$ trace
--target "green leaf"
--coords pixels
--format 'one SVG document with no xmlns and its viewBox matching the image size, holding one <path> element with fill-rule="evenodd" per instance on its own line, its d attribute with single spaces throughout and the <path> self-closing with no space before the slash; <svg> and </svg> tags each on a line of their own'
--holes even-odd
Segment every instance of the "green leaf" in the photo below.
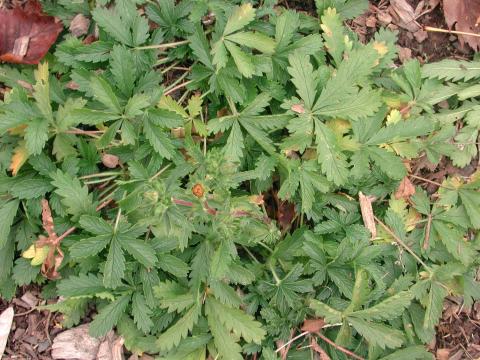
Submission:
<svg viewBox="0 0 480 360">
<path fill-rule="evenodd" d="M 427 359 L 434 360 L 433 354 L 427 351 L 424 346 L 420 345 L 418 346 L 411 346 L 404 349 L 398 350 L 386 356 L 381 358 L 380 360 L 402 360 L 406 359 L 413 360 L 423 360 Z"/>
<path fill-rule="evenodd" d="M 345 48 L 345 33 L 341 18 L 337 13 L 337 12 L 334 8 L 330 8 L 325 11 L 323 16 L 321 18 L 321 27 L 323 31 L 323 36 L 326 48 L 329 53 L 333 58 L 336 65 L 338 66 L 341 62 Z"/>
<path fill-rule="evenodd" d="M 459 189 L 459 195 L 462 202 L 468 215 L 473 228 L 480 229 L 480 192 L 468 189 Z"/>
<path fill-rule="evenodd" d="M 103 78 L 99 76 L 95 76 L 90 79 L 90 85 L 94 98 L 99 101 L 107 107 L 109 111 L 112 111 L 113 113 L 120 114 L 122 110 L 119 100 L 109 83 Z"/>
<path fill-rule="evenodd" d="M 114 289 L 122 284 L 122 280 L 124 276 L 125 268 L 125 258 L 119 240 L 114 236 L 111 241 L 109 250 L 103 273 L 103 282 L 105 287 Z"/>
<path fill-rule="evenodd" d="M 397 330 L 385 325 L 369 322 L 356 318 L 352 317 L 348 317 L 348 320 L 358 333 L 362 336 L 372 345 L 377 346 L 383 349 L 387 348 L 396 348 L 400 347 L 403 343 L 405 339 L 403 332 Z"/>
<path fill-rule="evenodd" d="M 104 220 L 96 216 L 84 215 L 79 218 L 79 223 L 82 228 L 96 235 L 111 234 L 113 230 L 112 226 Z"/>
<path fill-rule="evenodd" d="M 290 66 L 288 70 L 292 78 L 291 80 L 295 86 L 298 94 L 304 102 L 307 109 L 312 109 L 314 103 L 316 98 L 317 78 L 316 74 L 314 71 L 308 55 L 300 53 L 296 53 L 289 56 L 289 60 Z"/>
<path fill-rule="evenodd" d="M 426 301 L 426 309 L 423 327 L 427 329 L 433 329 L 437 325 L 440 318 L 442 314 L 444 298 L 448 295 L 448 292 L 443 285 L 439 283 L 433 282 L 428 293 Z"/>
<path fill-rule="evenodd" d="M 241 129 L 239 124 L 235 121 L 232 127 L 224 149 L 226 158 L 232 161 L 239 161 L 243 157 L 244 141 Z"/>
<path fill-rule="evenodd" d="M 151 120 L 146 119 L 144 122 L 144 132 L 146 137 L 156 152 L 163 157 L 170 160 L 173 156 L 174 150 L 174 146 L 169 137 L 163 132 L 161 128 L 153 124 Z"/>
<path fill-rule="evenodd" d="M 148 333 L 154 324 L 151 318 L 151 311 L 148 307 L 146 303 L 145 299 L 143 295 L 139 293 L 134 293 L 132 300 L 132 313 L 137 327 L 145 333 Z"/>
<path fill-rule="evenodd" d="M 472 61 L 456 60 L 446 59 L 439 62 L 424 65 L 422 69 L 422 73 L 423 77 L 436 78 L 449 81 L 467 81 L 478 78 L 480 77 L 480 61 Z"/>
<path fill-rule="evenodd" d="M 48 139 L 48 135 L 49 125 L 48 121 L 42 118 L 37 118 L 30 121 L 25 131 L 25 135 L 26 145 L 27 149 L 30 154 L 37 155 L 41 153 Z"/>
<path fill-rule="evenodd" d="M 155 296 L 160 299 L 160 307 L 167 309 L 169 313 L 174 312 L 181 312 L 193 305 L 195 300 L 191 293 L 187 292 L 185 288 L 181 286 L 177 283 L 167 280 L 167 281 L 159 283 L 154 289 Z"/>
<path fill-rule="evenodd" d="M 240 73 L 247 78 L 251 78 L 255 72 L 255 66 L 252 59 L 252 56 L 244 52 L 236 45 L 228 41 L 224 43 L 226 47 L 232 56 L 235 63 Z"/>
<path fill-rule="evenodd" d="M 57 286 L 59 296 L 67 297 L 88 296 L 94 296 L 99 293 L 105 292 L 106 290 L 102 283 L 102 279 L 92 274 L 80 274 L 77 276 L 73 275 L 67 278 L 60 281 Z"/>
<path fill-rule="evenodd" d="M 23 179 L 18 181 L 13 184 L 10 190 L 11 194 L 16 197 L 20 199 L 32 199 L 40 197 L 44 195 L 53 189 L 53 187 L 48 179 L 42 178 L 30 178 L 28 179 Z"/>
<path fill-rule="evenodd" d="M 129 50 L 125 47 L 120 45 L 114 45 L 111 54 L 111 59 L 110 61 L 111 71 L 114 77 L 115 82 L 117 86 L 125 96 L 129 97 L 130 96 L 135 85 L 136 76 L 135 61 L 134 57 L 133 52 Z"/>
<path fill-rule="evenodd" d="M 97 255 L 99 253 L 108 245 L 111 240 L 112 236 L 111 234 L 105 234 L 89 238 L 83 239 L 74 243 L 69 249 L 70 256 L 74 259 L 79 259 Z"/>
<path fill-rule="evenodd" d="M 12 273 L 12 277 L 16 285 L 20 286 L 29 284 L 36 279 L 40 272 L 40 266 L 32 266 L 29 260 L 22 258 L 18 258 L 15 262 Z"/>
<path fill-rule="evenodd" d="M 226 36 L 225 39 L 247 47 L 256 49 L 262 53 L 271 54 L 274 52 L 276 44 L 274 40 L 263 34 L 258 32 L 238 32 L 231 35 Z"/>
<path fill-rule="evenodd" d="M 169 350 L 178 345 L 182 339 L 186 337 L 193 327 L 197 322 L 200 315 L 200 307 L 195 304 L 187 311 L 183 317 L 178 320 L 175 324 L 171 326 L 165 331 L 160 335 L 155 344 L 162 350 Z"/>
<path fill-rule="evenodd" d="M 158 266 L 163 270 L 170 273 L 175 276 L 179 278 L 186 278 L 188 273 L 190 269 L 187 263 L 186 263 L 177 257 L 170 254 L 158 254 Z"/>
<path fill-rule="evenodd" d="M 94 337 L 102 337 L 117 324 L 121 317 L 124 313 L 130 301 L 130 295 L 123 295 L 100 310 L 93 320 L 90 324 L 89 329 L 89 334 Z"/>
<path fill-rule="evenodd" d="M 317 147 L 317 154 L 319 163 L 321 164 L 322 172 L 326 174 L 328 180 L 333 182 L 337 185 L 341 185 L 346 182 L 348 175 L 347 164 L 344 156 L 338 149 L 336 137 L 332 130 L 319 120 L 315 120 L 315 131 Z"/>
<path fill-rule="evenodd" d="M 67 212 L 77 218 L 84 214 L 91 215 L 95 214 L 95 207 L 92 199 L 92 195 L 88 193 L 88 189 L 87 186 L 82 186 L 79 180 L 66 173 L 59 170 L 57 170 L 56 174 L 52 175 L 53 180 L 52 185 L 56 188 L 55 193 L 59 195 L 62 199 L 61 202 L 67 208 Z"/>
<path fill-rule="evenodd" d="M 123 248 L 130 254 L 139 262 L 143 265 L 148 268 L 154 267 L 157 261 L 157 256 L 156 258 L 155 252 L 151 245 L 147 243 L 142 240 L 134 238 L 124 233 L 120 233 L 115 236 Z"/>
<path fill-rule="evenodd" d="M 391 320 L 401 315 L 410 304 L 413 297 L 412 293 L 407 291 L 402 291 L 388 298 L 377 304 L 363 310 L 356 311 L 347 315 L 350 316 L 358 317 L 365 320 Z"/>
<path fill-rule="evenodd" d="M 108 34 L 121 43 L 132 46 L 133 45 L 132 38 L 128 24 L 125 24 L 122 20 L 117 14 L 116 11 L 108 10 L 105 8 L 97 7 L 92 12 L 93 18 L 98 25 L 100 27 L 108 33 Z"/>
</svg>

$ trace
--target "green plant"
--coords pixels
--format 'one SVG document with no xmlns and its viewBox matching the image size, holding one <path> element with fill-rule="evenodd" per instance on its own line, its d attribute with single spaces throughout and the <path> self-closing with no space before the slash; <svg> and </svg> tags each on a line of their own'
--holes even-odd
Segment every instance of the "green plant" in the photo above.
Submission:
<svg viewBox="0 0 480 360">
<path fill-rule="evenodd" d="M 421 179 L 422 164 L 434 169 L 443 160 L 463 168 L 477 156 L 478 70 L 468 62 L 442 62 L 422 67 L 415 59 L 398 68 L 394 67 L 396 34 L 382 29 L 365 45 L 342 22 L 361 13 L 367 1 L 316 1 L 320 19 L 275 6 L 275 1 L 263 1 L 260 6 L 224 1 L 148 1 L 144 16 L 137 11 L 144 1 L 117 0 L 108 9 L 103 2 L 84 2 L 81 11 L 99 26 L 99 39 L 89 45 L 67 35 L 37 69 L 1 66 L 0 81 L 10 88 L 0 106 L 0 219 L 0 292 L 3 298 L 13 298 L 16 287 L 33 282 L 44 284 L 44 297 L 61 296 L 63 300 L 46 308 L 64 313 L 66 327 L 79 323 L 92 302 L 99 311 L 90 325 L 91 335 L 101 336 L 115 326 L 130 351 L 158 353 L 160 359 L 204 359 L 207 353 L 218 359 L 240 359 L 256 353 L 264 359 L 277 359 L 282 349 L 278 341 L 288 342 L 307 319 L 322 318 L 326 325 L 317 329 L 338 346 L 318 339 L 320 345 L 334 360 L 347 358 L 338 345 L 370 359 L 433 358 L 421 345 L 432 340 L 445 295 L 462 295 L 466 307 L 480 296 L 480 288 L 476 280 L 480 199 L 478 173 L 468 177 L 448 176 L 432 194 L 412 185 L 409 179 Z M 48 10 L 67 22 L 81 9 L 61 2 L 45 2 Z M 372 197 L 373 214 L 360 213 L 359 192 Z M 290 347 L 289 356 L 308 359 L 315 347 Z M 295 341 L 307 344 L 318 336 L 312 329 Z M 366 228 L 361 216 L 372 216 L 377 226 Z M 214 12 L 214 24 L 202 24 L 204 14 Z M 147 18 L 158 25 L 150 30 Z"/>
</svg>

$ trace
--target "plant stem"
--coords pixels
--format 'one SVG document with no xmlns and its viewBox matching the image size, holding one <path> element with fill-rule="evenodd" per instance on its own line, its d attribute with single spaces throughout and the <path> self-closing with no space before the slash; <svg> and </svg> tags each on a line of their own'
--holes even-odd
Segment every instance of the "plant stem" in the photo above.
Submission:
<svg viewBox="0 0 480 360">
<path fill-rule="evenodd" d="M 167 165 L 161 169 L 154 175 L 149 179 L 149 182 L 153 181 L 155 179 L 159 176 L 171 166 L 171 164 L 169 164 Z"/>
<path fill-rule="evenodd" d="M 309 334 L 308 330 L 294 337 L 280 347 L 275 350 L 276 354 L 284 348 L 288 346 L 295 341 Z"/>
<path fill-rule="evenodd" d="M 276 284 L 277 286 L 281 284 L 281 280 L 278 276 L 278 274 L 277 274 L 275 269 L 272 263 L 270 263 L 269 266 L 272 274 L 276 282 Z"/>
<path fill-rule="evenodd" d="M 339 345 L 338 345 L 334 342 L 319 332 L 314 333 L 324 341 L 338 350 L 351 357 L 358 360 L 365 360 L 364 358 L 359 356 L 347 349 Z"/>
<path fill-rule="evenodd" d="M 436 32 L 452 34 L 458 35 L 471 36 L 476 37 L 480 37 L 480 34 L 468 32 L 459 31 L 444 29 L 434 27 L 426 26 L 424 28 L 425 31 Z"/>
<path fill-rule="evenodd" d="M 176 42 L 161 44 L 153 45 L 149 45 L 145 46 L 135 47 L 134 50 L 140 50 L 159 49 L 163 49 L 172 48 L 186 44 L 187 44 L 191 41 L 188 40 L 185 40 Z"/>
<path fill-rule="evenodd" d="M 193 80 L 189 80 L 174 87 L 166 91 L 165 90 L 164 96 L 167 96 L 176 91 L 188 85 L 193 82 Z"/>
</svg>

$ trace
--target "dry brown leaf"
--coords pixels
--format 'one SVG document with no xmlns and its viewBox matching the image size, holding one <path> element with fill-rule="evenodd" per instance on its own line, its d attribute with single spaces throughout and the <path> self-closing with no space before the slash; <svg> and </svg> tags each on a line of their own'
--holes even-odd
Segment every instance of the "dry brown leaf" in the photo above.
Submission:
<svg viewBox="0 0 480 360">
<path fill-rule="evenodd" d="M 421 26 L 416 22 L 415 17 L 415 11 L 411 5 L 405 0 L 390 0 L 390 12 L 393 17 L 394 23 L 399 26 L 413 33 L 421 29 Z"/>
<path fill-rule="evenodd" d="M 13 307 L 9 307 L 0 314 L 0 359 L 3 356 L 6 346 L 10 331 L 12 326 L 14 314 L 14 310 Z"/>
<path fill-rule="evenodd" d="M 25 8 L 17 7 L 11 10 L 5 9 L 0 9 L 0 61 L 25 64 L 38 64 L 55 42 L 58 36 L 63 29 L 62 23 L 54 17 L 48 16 L 42 13 L 41 5 L 36 1 L 29 1 Z"/>
<path fill-rule="evenodd" d="M 51 355 L 53 359 L 82 360 L 95 360 L 97 355 L 101 340 L 90 336 L 88 331 L 89 325 L 85 324 L 62 332 L 56 336 L 53 342 Z"/>
<path fill-rule="evenodd" d="M 26 148 L 25 143 L 21 143 L 15 149 L 10 163 L 9 170 L 11 170 L 13 176 L 16 176 L 18 172 L 28 158 L 28 152 Z"/>
<path fill-rule="evenodd" d="M 411 182 L 407 175 L 405 176 L 400 183 L 395 193 L 395 198 L 398 199 L 402 199 L 409 200 L 411 196 L 415 194 L 415 187 Z"/>
<path fill-rule="evenodd" d="M 102 164 L 108 168 L 116 168 L 119 164 L 119 157 L 115 155 L 104 153 L 102 156 Z"/>
<path fill-rule="evenodd" d="M 76 37 L 78 37 L 87 34 L 89 26 L 90 26 L 90 20 L 87 18 L 82 14 L 77 14 L 71 21 L 69 29 L 72 34 Z"/>
<path fill-rule="evenodd" d="M 324 349 L 321 348 L 318 344 L 315 338 L 312 337 L 310 341 L 311 348 L 316 352 L 319 354 L 320 360 L 331 360 L 331 359 Z"/>
<path fill-rule="evenodd" d="M 371 239 L 375 239 L 377 234 L 375 220 L 372 206 L 372 202 L 374 198 L 370 196 L 366 196 L 361 192 L 359 192 L 359 199 L 362 217 L 365 226 L 371 233 Z"/>
<path fill-rule="evenodd" d="M 479 24 L 480 16 L 480 0 L 444 0 L 443 5 L 444 12 L 446 23 L 451 30 L 454 26 L 456 31 L 471 33 L 480 34 L 480 28 Z M 464 35 L 459 35 L 459 40 L 463 47 L 465 41 L 472 48 L 478 52 L 480 49 L 480 37 Z"/>
<path fill-rule="evenodd" d="M 323 319 L 306 319 L 303 324 L 301 330 L 305 332 L 306 331 L 310 333 L 315 333 L 321 330 L 325 324 Z"/>
</svg>

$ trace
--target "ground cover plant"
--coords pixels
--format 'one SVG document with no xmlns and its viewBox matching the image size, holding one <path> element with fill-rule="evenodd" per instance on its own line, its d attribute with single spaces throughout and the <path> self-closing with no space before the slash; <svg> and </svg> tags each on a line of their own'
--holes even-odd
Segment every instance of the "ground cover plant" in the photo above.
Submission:
<svg viewBox="0 0 480 360">
<path fill-rule="evenodd" d="M 0 295 L 11 299 L 19 285 L 42 283 L 44 298 L 61 298 L 47 309 L 64 313 L 64 327 L 76 326 L 94 305 L 97 313 L 90 324 L 90 334 L 99 338 L 113 328 L 125 339 L 125 347 L 133 353 L 152 353 L 160 359 L 311 359 L 315 354 L 323 359 L 432 359 L 424 345 L 432 340 L 446 295 L 462 296 L 465 308 L 480 296 L 476 275 L 480 245 L 480 175 L 448 177 L 440 184 L 422 178 L 422 173 L 446 161 L 462 169 L 476 159 L 480 112 L 477 62 L 447 60 L 422 67 L 416 59 L 396 67 L 396 34 L 382 29 L 365 45 L 343 23 L 363 12 L 368 2 L 355 0 L 316 0 L 318 17 L 282 8 L 274 0 L 255 3 L 231 1 L 64 1 L 43 1 L 44 10 L 62 19 L 66 28 L 78 13 L 91 20 L 90 29 L 99 36 L 74 37 L 66 32 L 38 67 L 0 66 L 0 80 L 9 88 L 0 104 Z M 423 188 L 426 181 L 435 188 Z"/>
</svg>

